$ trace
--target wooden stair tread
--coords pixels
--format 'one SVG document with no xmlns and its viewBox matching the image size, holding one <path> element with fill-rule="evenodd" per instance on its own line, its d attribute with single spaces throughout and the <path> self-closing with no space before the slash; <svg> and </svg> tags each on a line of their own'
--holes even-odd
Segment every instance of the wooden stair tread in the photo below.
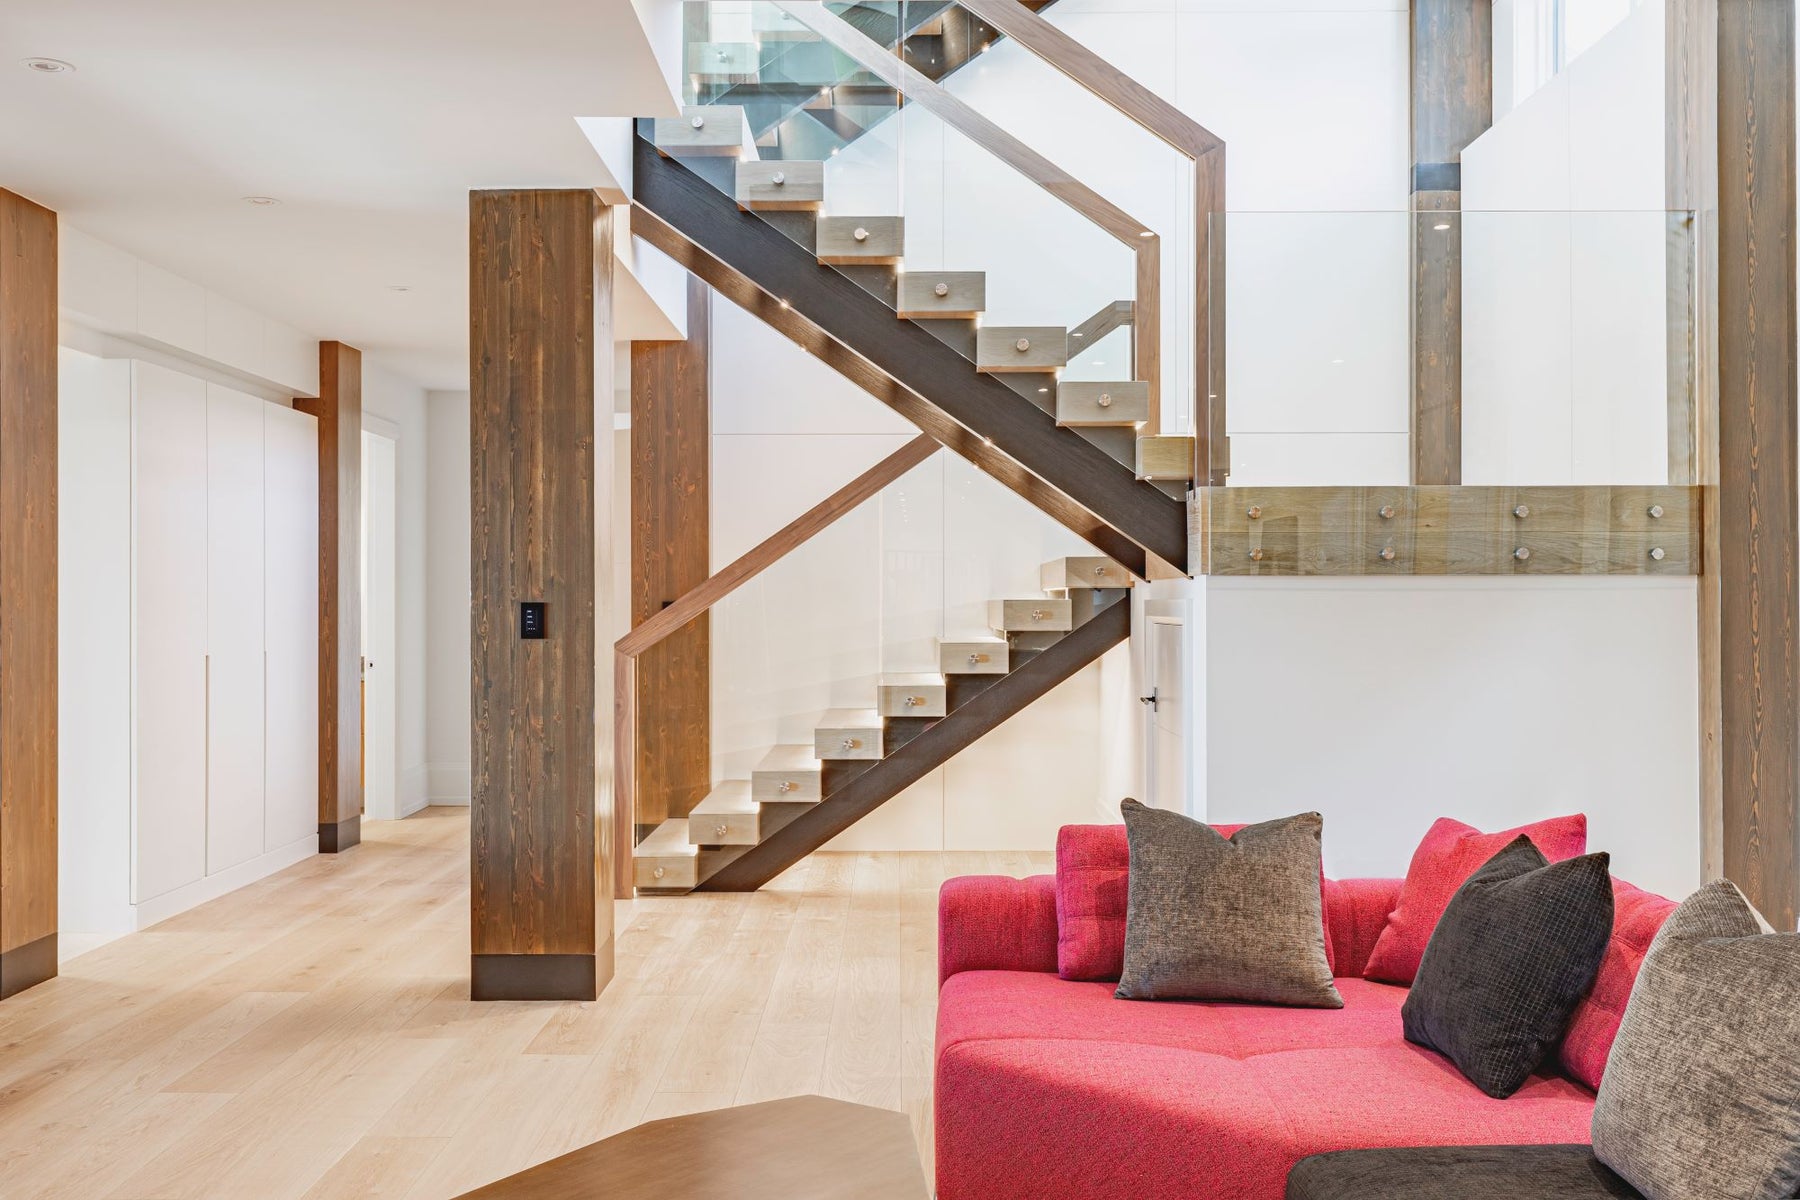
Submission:
<svg viewBox="0 0 1800 1200">
<path fill-rule="evenodd" d="M 1083 588 L 1129 588 L 1137 581 L 1120 565 L 1105 556 L 1067 556 L 1042 564 L 1040 571 L 1040 585 L 1048 592 L 1058 592 Z"/>
<path fill-rule="evenodd" d="M 897 316 L 907 319 L 967 319 L 977 317 L 985 308 L 986 288 L 984 271 L 906 271 L 899 278 L 896 308 Z"/>
<path fill-rule="evenodd" d="M 1185 481 L 1193 479 L 1193 458 L 1195 447 L 1193 436 L 1144 436 L 1137 440 L 1136 473 L 1140 480 L 1167 480 Z"/>
<path fill-rule="evenodd" d="M 1147 422 L 1149 414 L 1149 384 L 1138 381 L 1063 380 L 1057 386 L 1055 414 L 1058 425 L 1066 427 L 1111 427 L 1138 428 Z"/>
<path fill-rule="evenodd" d="M 882 675 L 879 680 L 880 687 L 942 687 L 945 683 L 942 673 L 922 672 L 920 673 L 899 673 Z"/>
<path fill-rule="evenodd" d="M 1011 632 L 1065 632 L 1072 628 L 1072 603 L 1065 597 L 1039 597 L 1035 598 L 994 600 L 989 602 L 989 626 L 998 631 Z"/>
<path fill-rule="evenodd" d="M 977 675 L 992 675 L 1005 674 L 1009 667 L 1010 645 L 1004 638 L 984 637 L 940 639 L 938 643 L 940 666 L 946 674 Z M 979 657 L 982 661 L 970 662 L 970 657 Z"/>
<path fill-rule="evenodd" d="M 787 804 L 816 803 L 821 799 L 824 763 L 816 754 L 816 744 L 801 745 L 782 745 L 771 748 L 752 771 L 752 794 L 763 803 Z"/>
<path fill-rule="evenodd" d="M 1020 372 L 1043 373 L 1064 367 L 1068 360 L 1068 340 L 1066 327 L 993 325 L 981 327 L 977 332 L 976 364 L 978 372 L 991 373 Z"/>
<path fill-rule="evenodd" d="M 846 708 L 827 710 L 821 717 L 817 726 L 824 728 L 853 728 L 879 729 L 882 723 L 878 711 L 874 708 L 853 709 Z"/>
</svg>

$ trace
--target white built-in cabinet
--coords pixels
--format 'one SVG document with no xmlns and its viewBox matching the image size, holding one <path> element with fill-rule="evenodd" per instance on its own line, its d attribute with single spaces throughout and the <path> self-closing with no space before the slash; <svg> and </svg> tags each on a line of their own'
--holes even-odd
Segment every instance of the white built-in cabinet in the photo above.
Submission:
<svg viewBox="0 0 1800 1200">
<path fill-rule="evenodd" d="M 160 366 L 134 363 L 131 414 L 132 571 L 131 620 L 132 903 L 142 906 L 248 870 L 247 882 L 271 853 L 301 851 L 317 829 L 317 605 L 316 446 L 313 417 Z M 190 893 L 196 902 L 212 889 Z"/>
</svg>

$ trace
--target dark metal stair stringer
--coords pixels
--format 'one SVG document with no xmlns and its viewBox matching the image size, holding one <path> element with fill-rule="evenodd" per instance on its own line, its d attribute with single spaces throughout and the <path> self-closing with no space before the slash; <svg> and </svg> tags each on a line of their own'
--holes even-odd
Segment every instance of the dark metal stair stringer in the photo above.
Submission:
<svg viewBox="0 0 1800 1200">
<path fill-rule="evenodd" d="M 959 706 L 869 768 L 824 796 L 816 805 L 724 865 L 697 886 L 700 891 L 754 891 L 1006 721 L 1130 636 L 1131 603 L 1119 600 L 1098 612 L 1087 622 Z"/>
</svg>

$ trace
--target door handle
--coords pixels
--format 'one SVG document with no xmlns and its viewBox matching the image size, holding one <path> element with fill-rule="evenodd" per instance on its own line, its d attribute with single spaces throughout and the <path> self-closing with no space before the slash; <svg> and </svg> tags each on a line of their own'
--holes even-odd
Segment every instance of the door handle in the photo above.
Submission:
<svg viewBox="0 0 1800 1200">
<path fill-rule="evenodd" d="M 1158 710 L 1158 690 L 1153 688 L 1151 695 L 1139 697 L 1140 703 L 1147 705 L 1153 710 Z"/>
</svg>

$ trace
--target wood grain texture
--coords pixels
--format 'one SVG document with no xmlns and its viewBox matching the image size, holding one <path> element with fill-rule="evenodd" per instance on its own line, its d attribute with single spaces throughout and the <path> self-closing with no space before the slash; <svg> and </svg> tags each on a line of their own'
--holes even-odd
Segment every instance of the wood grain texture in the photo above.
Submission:
<svg viewBox="0 0 1800 1200">
<path fill-rule="evenodd" d="M 1459 192 L 1414 192 L 1413 196 L 1412 367 L 1410 454 L 1412 482 L 1421 486 L 1452 485 L 1462 482 L 1462 228 Z"/>
<path fill-rule="evenodd" d="M 800 1200 L 853 1191 L 858 1200 L 930 1200 L 907 1117 L 901 1113 L 809 1095 L 658 1119 L 464 1195 L 463 1200 L 586 1200 L 600 1194 L 656 1196 L 664 1200 Z"/>
<path fill-rule="evenodd" d="M 603 987 L 611 974 L 611 909 L 597 885 L 611 852 L 610 808 L 601 822 L 598 705 L 604 692 L 596 652 L 599 504 L 612 487 L 597 448 L 598 412 L 611 412 L 611 215 L 591 190 L 508 190 L 471 192 L 472 807 L 471 812 L 471 948 L 474 956 L 579 955 L 595 959 L 594 985 Z M 519 637 L 519 604 L 528 599 L 547 603 L 548 637 L 537 641 Z M 560 993 L 538 998 L 594 998 Z"/>
<path fill-rule="evenodd" d="M 638 626 L 706 580 L 710 572 L 710 289 L 698 277 L 688 276 L 686 340 L 631 343 L 631 561 L 631 625 Z M 634 824 L 654 824 L 673 816 L 685 816 L 711 789 L 710 714 L 710 622 L 693 620 L 643 652 L 636 683 L 636 728 L 645 735 L 636 740 Z"/>
<path fill-rule="evenodd" d="M 1800 649 L 1795 636 L 1800 603 L 1796 558 L 1800 551 L 1797 475 L 1796 287 L 1795 40 L 1793 4 L 1781 0 L 1734 0 L 1718 5 L 1718 137 L 1719 453 L 1718 500 L 1720 746 L 1723 795 L 1723 870 L 1778 929 L 1793 930 L 1800 910 L 1800 822 L 1795 818 L 1800 779 Z"/>
<path fill-rule="evenodd" d="M 69 962 L 58 978 L 0 1004 L 8 1048 L 0 1057 L 0 1133 L 7 1200 L 75 1200 L 146 1196 L 243 1200 L 442 1200 L 633 1127 L 659 1114 L 815 1093 L 905 1112 L 930 1178 L 937 892 L 944 878 L 967 874 L 1027 875 L 1052 869 L 1051 853 L 817 853 L 757 893 L 644 899 L 618 904 L 617 976 L 597 1003 L 470 1003 L 457 977 L 467 959 L 468 808 L 431 807 L 403 821 L 372 823 L 358 854 L 316 858 Z"/>
<path fill-rule="evenodd" d="M 774 227 L 744 218 L 730 200 L 640 139 L 637 144 L 633 230 L 727 297 L 797 343 L 951 450 L 974 463 L 1109 556 L 1141 574 L 1147 549 L 1180 566 L 1185 558 L 1184 506 L 1146 485 L 1074 431 L 1057 429 L 1052 416 L 997 380 L 976 375 L 967 360 L 917 323 L 895 320 L 891 308 L 839 272 L 821 271 L 807 252 Z"/>
<path fill-rule="evenodd" d="M 1462 437 L 1462 296 L 1460 160 L 1462 149 L 1492 125 L 1492 17 L 1490 0 L 1411 0 L 1411 139 L 1413 242 L 1411 481 L 1422 486 L 1461 483 Z"/>
<path fill-rule="evenodd" d="M 363 802 L 361 648 L 361 352 L 338 341 L 320 342 L 320 396 L 295 400 L 295 408 L 315 416 L 318 430 L 319 590 L 319 828 L 321 852 L 336 854 L 359 843 Z"/>
<path fill-rule="evenodd" d="M 1286 487 L 1209 489 L 1195 496 L 1197 551 L 1209 575 L 1690 575 L 1700 573 L 1701 489 L 1675 486 L 1518 487 L 1443 486 L 1439 487 Z"/>
<path fill-rule="evenodd" d="M 58 863 L 57 589 L 58 223 L 56 214 L 11 192 L 0 189 L 0 999 L 56 974 Z"/>
</svg>

